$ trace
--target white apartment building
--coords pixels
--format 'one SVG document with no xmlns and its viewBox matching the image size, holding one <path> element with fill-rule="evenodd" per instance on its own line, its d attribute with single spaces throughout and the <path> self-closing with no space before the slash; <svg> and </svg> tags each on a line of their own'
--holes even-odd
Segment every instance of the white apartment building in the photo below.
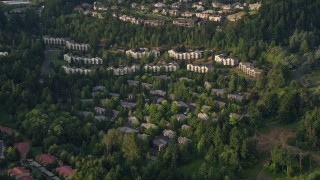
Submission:
<svg viewBox="0 0 320 180">
<path fill-rule="evenodd" d="M 234 66 L 238 64 L 239 60 L 236 58 L 226 57 L 222 54 L 218 54 L 220 55 L 215 55 L 215 60 L 214 58 L 215 62 L 216 62 L 225 66 Z"/>
<path fill-rule="evenodd" d="M 123 15 L 119 17 L 120 20 L 125 22 L 129 22 L 133 24 L 138 24 L 136 25 L 141 24 L 143 23 L 143 19 L 138 18 L 131 16 Z"/>
<path fill-rule="evenodd" d="M 160 51 L 156 50 L 150 50 L 146 48 L 140 48 L 137 50 L 132 49 L 127 51 L 126 50 L 126 55 L 129 56 L 133 57 L 135 59 L 139 59 L 139 58 L 152 56 L 156 57 L 160 57 Z"/>
<path fill-rule="evenodd" d="M 203 53 L 205 52 L 197 50 L 193 51 L 181 52 L 177 52 L 174 50 L 170 50 L 168 51 L 169 57 L 180 60 L 184 60 L 199 59 L 203 58 Z"/>
<path fill-rule="evenodd" d="M 261 5 L 262 4 L 258 2 L 258 3 L 249 4 L 249 10 L 256 10 L 260 9 Z"/>
<path fill-rule="evenodd" d="M 89 74 L 93 71 L 92 70 L 83 68 L 72 67 L 66 66 L 62 66 L 62 67 L 67 74 L 74 74 L 76 73 L 88 75 Z"/>
<path fill-rule="evenodd" d="M 201 73 L 209 73 L 213 72 L 214 68 L 213 66 L 209 65 L 199 65 L 187 64 L 187 70 L 192 72 Z"/>
<path fill-rule="evenodd" d="M 253 64 L 249 62 L 240 62 L 239 65 L 239 69 L 246 74 L 250 76 L 255 78 L 259 76 L 263 71 L 263 70 L 256 68 L 255 68 Z"/>
<path fill-rule="evenodd" d="M 43 36 L 44 43 L 48 45 L 54 45 L 65 46 L 66 44 L 66 40 L 67 42 L 66 38 L 59 38 L 47 36 Z"/>
<path fill-rule="evenodd" d="M 66 47 L 71 50 L 82 51 L 89 51 L 90 47 L 90 45 L 88 44 L 76 43 L 73 41 L 66 41 Z"/>
<path fill-rule="evenodd" d="M 113 71 L 113 74 L 117 76 L 131 74 L 136 72 L 140 70 L 140 66 L 138 65 L 134 65 L 130 66 L 122 66 L 117 68 L 111 67 L 110 67 L 107 69 Z"/>
<path fill-rule="evenodd" d="M 84 57 L 75 56 L 71 54 L 64 54 L 64 60 L 68 62 L 68 63 L 75 62 L 82 62 L 86 64 L 90 64 L 99 65 L 103 64 L 103 60 L 101 58 L 97 57 L 94 58 Z"/>
<path fill-rule="evenodd" d="M 0 56 L 8 56 L 10 54 L 7 52 L 0 52 Z"/>
<path fill-rule="evenodd" d="M 201 19 L 208 19 L 211 15 L 211 14 L 203 12 L 198 12 L 200 13 L 196 13 L 196 17 L 200 18 Z"/>
<path fill-rule="evenodd" d="M 171 72 L 175 71 L 179 69 L 179 65 L 175 63 L 171 63 L 167 64 L 163 63 L 161 63 L 157 65 L 149 64 L 147 64 L 143 67 L 146 72 L 161 72 L 159 71 L 164 70 L 166 72 Z"/>
<path fill-rule="evenodd" d="M 222 18 L 222 16 L 218 15 L 213 15 L 209 16 L 209 18 L 210 21 L 220 22 Z"/>
</svg>

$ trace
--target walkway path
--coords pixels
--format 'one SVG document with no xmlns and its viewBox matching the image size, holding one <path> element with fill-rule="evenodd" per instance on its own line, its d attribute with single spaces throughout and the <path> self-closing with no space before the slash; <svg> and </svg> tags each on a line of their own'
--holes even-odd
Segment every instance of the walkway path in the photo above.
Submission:
<svg viewBox="0 0 320 180">
<path fill-rule="evenodd" d="M 53 53 L 53 49 L 49 47 L 46 47 L 45 54 L 45 58 L 42 65 L 41 70 L 42 73 L 47 74 L 50 72 L 50 61 L 49 59 L 50 53 Z"/>
</svg>

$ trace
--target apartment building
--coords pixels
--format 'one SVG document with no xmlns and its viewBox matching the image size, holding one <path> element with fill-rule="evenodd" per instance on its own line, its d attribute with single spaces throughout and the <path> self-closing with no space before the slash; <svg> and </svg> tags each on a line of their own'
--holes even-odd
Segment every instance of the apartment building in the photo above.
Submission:
<svg viewBox="0 0 320 180">
<path fill-rule="evenodd" d="M 169 57 L 180 60 L 184 60 L 199 59 L 203 58 L 203 53 L 205 52 L 197 50 L 193 51 L 182 52 L 178 52 L 174 50 L 170 50 L 168 51 Z"/>
<path fill-rule="evenodd" d="M 209 65 L 201 65 L 187 64 L 187 70 L 192 72 L 201 73 L 209 73 L 213 72 L 214 68 L 213 66 Z"/>
<path fill-rule="evenodd" d="M 166 72 L 172 72 L 177 70 L 178 68 L 179 70 L 179 65 L 175 63 L 171 63 L 167 64 L 163 63 L 160 63 L 156 65 L 151 64 L 147 64 L 143 67 L 146 72 L 160 72 L 162 70 Z"/>
<path fill-rule="evenodd" d="M 68 63 L 75 62 L 82 62 L 86 64 L 90 64 L 99 65 L 103 64 L 103 60 L 101 58 L 97 57 L 94 58 L 84 57 L 75 56 L 71 54 L 64 54 L 64 60 L 68 62 Z"/>
<path fill-rule="evenodd" d="M 239 61 L 238 58 L 233 58 L 224 56 L 223 54 L 218 54 L 220 55 L 215 55 L 215 62 L 221 64 L 225 66 L 233 66 L 237 65 Z"/>
<path fill-rule="evenodd" d="M 76 74 L 76 73 L 88 75 L 89 74 L 93 71 L 92 70 L 83 68 L 72 67 L 68 66 L 62 66 L 62 67 L 67 74 Z"/>
<path fill-rule="evenodd" d="M 194 27 L 196 25 L 196 21 L 192 19 L 175 19 L 174 21 L 173 19 L 173 23 L 172 21 L 173 25 L 175 25 L 185 27 Z"/>
<path fill-rule="evenodd" d="M 150 26 L 154 27 L 163 26 L 165 23 L 165 21 L 161 20 L 144 20 L 144 25 L 146 26 Z"/>
<path fill-rule="evenodd" d="M 141 48 L 137 49 L 133 49 L 126 51 L 126 55 L 129 56 L 133 57 L 135 59 L 139 59 L 143 57 L 150 57 L 148 56 L 160 57 L 160 51 L 154 49 L 150 50 L 146 48 Z"/>
<path fill-rule="evenodd" d="M 248 62 L 240 62 L 239 65 L 239 69 L 246 74 L 250 76 L 255 78 L 259 76 L 259 75 L 264 71 L 255 67 L 254 66 L 252 63 Z"/>
<path fill-rule="evenodd" d="M 111 67 L 108 68 L 108 70 L 112 71 L 114 75 L 118 76 L 123 75 L 131 74 L 136 72 L 140 70 L 140 66 L 138 65 L 133 65 L 131 66 L 121 66 L 117 68 Z"/>
</svg>

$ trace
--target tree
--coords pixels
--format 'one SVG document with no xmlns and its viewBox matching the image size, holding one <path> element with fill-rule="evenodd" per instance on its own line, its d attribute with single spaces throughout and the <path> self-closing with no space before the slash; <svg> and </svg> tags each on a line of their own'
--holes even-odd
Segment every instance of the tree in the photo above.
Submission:
<svg viewBox="0 0 320 180">
<path fill-rule="evenodd" d="M 308 141 L 307 142 L 307 144 L 313 148 L 317 148 L 317 145 L 319 141 L 318 139 L 320 138 L 319 134 L 316 132 L 319 132 L 320 130 L 320 118 L 319 120 L 320 114 L 320 108 L 316 108 L 312 110 L 306 112 L 301 122 L 300 123 L 299 129 L 297 137 L 299 141 L 304 142 Z"/>
<path fill-rule="evenodd" d="M 140 157 L 140 151 L 136 142 L 135 137 L 133 134 L 127 134 L 123 136 L 122 148 L 123 156 L 127 159 L 131 161 L 138 160 Z"/>
<path fill-rule="evenodd" d="M 300 46 L 300 50 L 302 53 L 306 53 L 310 51 L 310 50 L 307 40 L 303 40 Z"/>
<path fill-rule="evenodd" d="M 122 135 L 119 130 L 113 129 L 109 129 L 107 133 L 103 136 L 102 143 L 105 145 L 107 153 L 109 153 L 113 148 L 115 149 L 119 146 L 122 141 Z"/>
<path fill-rule="evenodd" d="M 7 149 L 6 147 L 4 154 L 7 160 L 12 162 L 13 161 L 18 161 L 20 157 L 19 154 L 19 153 L 16 148 L 12 147 L 8 147 Z"/>
</svg>

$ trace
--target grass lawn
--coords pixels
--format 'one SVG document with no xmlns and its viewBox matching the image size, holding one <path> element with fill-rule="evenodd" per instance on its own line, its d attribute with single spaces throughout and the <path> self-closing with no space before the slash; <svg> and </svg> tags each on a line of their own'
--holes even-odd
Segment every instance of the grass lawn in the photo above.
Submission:
<svg viewBox="0 0 320 180">
<path fill-rule="evenodd" d="M 49 61 L 49 62 L 53 63 L 55 66 L 59 65 L 63 65 L 67 64 L 67 62 L 60 58 L 59 59 L 60 51 L 62 50 L 55 48 L 50 49 L 52 48 L 46 50 L 47 52 L 46 51 Z"/>
<path fill-rule="evenodd" d="M 188 175 L 186 176 L 192 177 L 194 173 L 195 174 L 198 174 L 199 170 L 198 172 L 200 166 L 201 166 L 204 161 L 205 160 L 200 159 L 196 160 L 186 165 L 180 167 L 176 170 L 183 174 Z"/>
<path fill-rule="evenodd" d="M 292 131 L 297 131 L 298 129 L 298 121 L 290 123 L 289 124 L 283 123 L 276 121 L 275 122 L 271 122 L 270 125 L 276 126 L 278 127 L 285 128 Z"/>
</svg>

